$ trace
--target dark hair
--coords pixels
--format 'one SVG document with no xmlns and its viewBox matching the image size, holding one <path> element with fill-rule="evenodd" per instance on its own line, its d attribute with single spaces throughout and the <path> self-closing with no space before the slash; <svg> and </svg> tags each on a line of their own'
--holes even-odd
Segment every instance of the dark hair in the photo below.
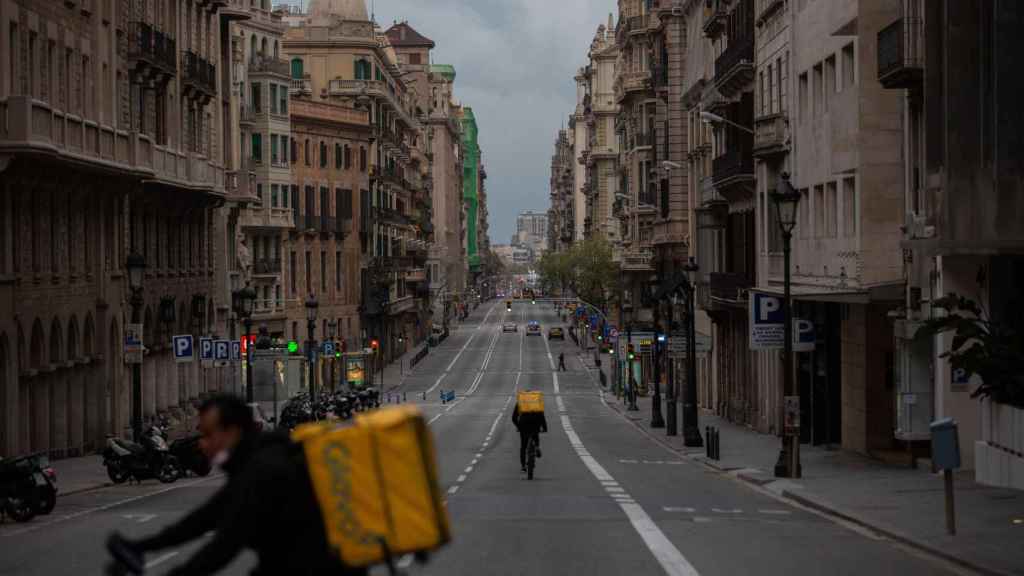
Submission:
<svg viewBox="0 0 1024 576">
<path fill-rule="evenodd" d="M 223 428 L 229 428 L 236 427 L 241 429 L 244 434 L 255 430 L 255 425 L 251 409 L 242 399 L 236 396 L 227 394 L 219 394 L 204 400 L 199 409 L 199 413 L 203 414 L 212 409 L 216 409 L 219 417 L 219 425 Z"/>
</svg>

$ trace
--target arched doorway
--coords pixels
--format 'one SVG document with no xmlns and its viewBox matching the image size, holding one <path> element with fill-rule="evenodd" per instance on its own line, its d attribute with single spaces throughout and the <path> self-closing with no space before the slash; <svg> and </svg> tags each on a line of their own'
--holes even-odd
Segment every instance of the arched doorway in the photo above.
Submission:
<svg viewBox="0 0 1024 576">
<path fill-rule="evenodd" d="M 48 401 L 48 408 L 46 418 L 49 429 L 49 437 L 44 449 L 59 457 L 63 457 L 67 444 L 66 415 L 67 411 L 68 375 L 63 357 L 64 352 L 63 343 L 63 333 L 59 319 L 55 316 L 51 322 L 49 337 L 47 374 L 43 380 L 47 387 Z"/>
<path fill-rule="evenodd" d="M 40 376 L 45 356 L 45 336 L 41 321 L 37 319 L 33 324 L 29 347 L 29 378 L 23 379 L 22 392 L 28 401 L 27 410 L 21 414 L 26 420 L 26 428 L 28 435 L 27 451 L 34 452 L 43 450 L 48 444 L 48 424 L 46 420 L 49 410 L 49 402 L 44 378 Z"/>
<path fill-rule="evenodd" d="M 100 425 L 100 414 L 102 383 L 102 376 L 97 366 L 95 342 L 95 324 L 91 313 L 86 316 L 83 327 L 81 348 L 83 357 L 88 359 L 88 363 L 83 369 L 85 376 L 83 385 L 84 405 L 82 428 L 83 428 L 83 451 L 88 452 L 93 451 L 99 446 L 98 440 L 102 438 L 104 427 Z"/>
<path fill-rule="evenodd" d="M 83 425 L 85 406 L 85 375 L 77 363 L 80 358 L 79 335 L 79 328 L 76 316 L 72 316 L 68 323 L 66 349 L 66 360 L 69 367 L 65 378 L 68 387 L 66 415 L 66 423 L 68 456 L 76 456 L 82 453 L 84 441 L 84 429 Z"/>
<path fill-rule="evenodd" d="M 103 421 L 105 425 L 105 433 L 119 436 L 122 427 L 126 420 L 127 403 L 123 389 L 123 378 L 124 370 L 121 359 L 121 342 L 119 326 L 116 319 L 112 319 L 108 332 L 107 351 L 105 355 L 106 375 L 103 393 Z"/>
</svg>

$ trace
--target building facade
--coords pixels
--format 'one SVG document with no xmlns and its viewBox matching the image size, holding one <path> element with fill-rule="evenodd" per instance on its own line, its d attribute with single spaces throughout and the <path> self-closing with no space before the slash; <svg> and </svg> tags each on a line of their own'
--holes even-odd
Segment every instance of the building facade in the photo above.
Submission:
<svg viewBox="0 0 1024 576">
<path fill-rule="evenodd" d="M 147 352 L 142 365 L 142 406 L 146 419 L 162 413 L 175 417 L 188 409 L 190 401 L 209 391 L 237 387 L 226 370 L 200 370 L 197 364 L 175 365 L 170 350 L 171 334 L 226 334 L 230 304 L 229 273 L 237 267 L 225 215 L 242 193 L 231 176 L 236 169 L 223 153 L 238 136 L 221 114 L 227 100 L 229 39 L 221 36 L 224 3 L 184 1 L 175 3 L 103 2 L 86 11 L 80 2 L 50 3 L 11 1 L 0 3 L 0 34 L 5 56 L 0 64 L 0 230 L 0 309 L 0 450 L 4 455 L 43 451 L 58 457 L 78 454 L 100 447 L 106 434 L 124 434 L 131 418 L 132 390 L 121 342 L 132 315 L 124 263 L 131 252 L 144 256 L 147 265 L 138 322 L 143 324 Z"/>
</svg>

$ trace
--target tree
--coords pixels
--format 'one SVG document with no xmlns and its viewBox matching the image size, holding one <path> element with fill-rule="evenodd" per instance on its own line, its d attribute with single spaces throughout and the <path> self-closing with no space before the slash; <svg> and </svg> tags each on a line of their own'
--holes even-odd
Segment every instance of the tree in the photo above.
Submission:
<svg viewBox="0 0 1024 576">
<path fill-rule="evenodd" d="M 940 356 L 948 360 L 953 369 L 969 375 L 978 375 L 983 383 L 972 393 L 972 397 L 988 397 L 997 402 L 1024 408 L 1024 336 L 1010 321 L 996 322 L 991 320 L 986 310 L 975 301 L 965 297 L 950 294 L 933 302 L 932 307 L 945 313 L 926 321 L 923 327 L 924 334 L 932 336 L 947 333 L 953 333 L 950 349 Z"/>
<path fill-rule="evenodd" d="M 616 294 L 619 281 L 618 267 L 612 259 L 613 253 L 610 243 L 603 238 L 589 238 L 573 245 L 568 251 L 556 253 L 552 252 L 545 253 L 538 264 L 538 268 L 543 286 L 548 292 L 570 290 L 577 296 L 590 303 L 600 307 L 606 307 L 610 295 Z"/>
</svg>

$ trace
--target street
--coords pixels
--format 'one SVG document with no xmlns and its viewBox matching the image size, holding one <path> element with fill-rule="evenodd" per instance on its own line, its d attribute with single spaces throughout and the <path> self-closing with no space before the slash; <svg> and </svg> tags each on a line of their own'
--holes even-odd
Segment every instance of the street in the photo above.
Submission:
<svg viewBox="0 0 1024 576">
<path fill-rule="evenodd" d="M 951 569 L 876 536 L 795 507 L 669 451 L 652 441 L 605 404 L 616 400 L 603 394 L 594 376 L 583 368 L 572 340 L 547 342 L 547 328 L 561 324 L 549 303 L 517 302 L 508 314 L 502 301 L 483 305 L 402 382 L 400 390 L 421 407 L 433 430 L 453 529 L 453 542 L 421 567 L 401 558 L 400 565 L 412 574 L 668 574 L 672 575 L 787 574 L 954 574 Z M 207 479 L 106 488 L 61 498 L 53 515 L 25 524 L 0 524 L 0 574 L 34 575 L 99 574 L 105 561 L 104 539 L 113 529 L 135 536 L 153 532 L 173 522 L 216 491 L 222 479 L 213 475 Z M 515 390 L 531 388 L 544 391 L 549 432 L 541 436 L 542 455 L 534 482 L 518 470 L 518 436 L 510 420 Z M 198 544 L 149 557 L 151 572 L 158 574 L 187 557 Z M 255 564 L 252 555 L 244 555 L 226 573 L 243 575 Z M 525 326 L 531 319 L 541 322 L 545 336 L 526 337 Z M 502 333 L 501 323 L 508 319 L 520 323 L 518 333 Z M 438 400 L 441 390 L 455 390 L 457 400 L 444 405 Z M 559 353 L 565 352 L 567 372 L 555 372 Z"/>
</svg>

